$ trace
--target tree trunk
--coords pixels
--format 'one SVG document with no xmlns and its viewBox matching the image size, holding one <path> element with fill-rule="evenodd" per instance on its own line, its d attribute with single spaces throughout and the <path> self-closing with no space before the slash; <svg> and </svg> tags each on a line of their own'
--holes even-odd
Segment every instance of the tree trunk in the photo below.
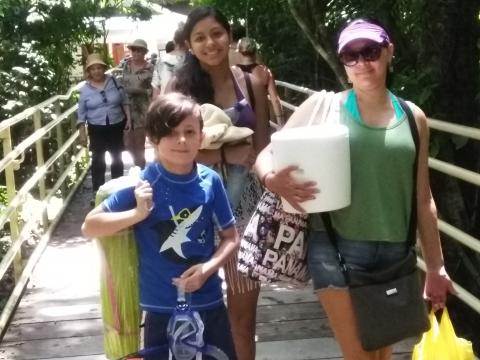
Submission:
<svg viewBox="0 0 480 360">
<path fill-rule="evenodd" d="M 328 40 L 320 41 L 318 37 L 306 23 L 303 19 L 304 18 L 297 9 L 293 0 L 288 0 L 289 9 L 292 15 L 310 42 L 317 53 L 323 58 L 335 75 L 343 88 L 347 88 L 348 86 L 347 80 L 344 72 L 338 61 L 336 59 L 336 55 L 334 50 L 325 46 L 324 44 L 329 42 Z M 313 12 L 313 18 L 316 19 L 323 18 L 320 16 L 315 16 L 315 11 L 321 11 L 313 6 L 308 9 Z M 324 37 L 328 37 L 328 34 L 323 34 Z M 320 26 L 320 24 L 315 24 L 315 26 Z"/>
</svg>

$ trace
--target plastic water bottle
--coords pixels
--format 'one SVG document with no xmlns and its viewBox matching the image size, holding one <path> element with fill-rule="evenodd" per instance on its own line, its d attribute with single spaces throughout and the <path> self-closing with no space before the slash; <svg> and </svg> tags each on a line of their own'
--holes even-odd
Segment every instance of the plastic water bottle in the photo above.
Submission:
<svg viewBox="0 0 480 360">
<path fill-rule="evenodd" d="M 204 330 L 204 325 L 197 311 L 192 311 L 185 295 L 184 288 L 177 287 L 177 305 L 169 321 L 167 328 L 167 332 L 170 350 L 176 360 L 184 360 L 201 359 L 204 346 L 203 334 Z"/>
</svg>

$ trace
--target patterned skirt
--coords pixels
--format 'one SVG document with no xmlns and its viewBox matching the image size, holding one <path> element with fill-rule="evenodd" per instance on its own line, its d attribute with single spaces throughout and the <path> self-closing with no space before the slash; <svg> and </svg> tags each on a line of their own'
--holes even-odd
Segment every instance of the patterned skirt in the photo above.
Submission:
<svg viewBox="0 0 480 360">
<path fill-rule="evenodd" d="M 243 236 L 243 233 L 258 203 L 263 192 L 262 186 L 259 180 L 253 171 L 250 171 L 238 206 L 235 210 L 234 213 L 236 220 L 236 225 L 240 238 Z M 241 293 L 254 290 L 260 287 L 260 282 L 252 280 L 238 273 L 237 268 L 238 254 L 235 254 L 224 266 L 225 278 L 227 285 L 233 293 Z"/>
</svg>

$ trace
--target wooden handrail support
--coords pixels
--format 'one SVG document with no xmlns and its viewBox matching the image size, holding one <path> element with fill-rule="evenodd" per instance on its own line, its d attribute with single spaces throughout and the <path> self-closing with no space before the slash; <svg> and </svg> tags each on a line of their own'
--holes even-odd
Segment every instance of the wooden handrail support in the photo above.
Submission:
<svg viewBox="0 0 480 360">
<path fill-rule="evenodd" d="M 25 196 L 31 191 L 41 178 L 45 175 L 48 170 L 73 143 L 77 137 L 74 133 L 61 148 L 57 150 L 43 166 L 37 170 L 33 176 L 19 189 L 15 197 L 0 216 L 0 226 L 3 226 L 10 215 L 17 207 L 21 205 Z M 26 236 L 37 220 L 37 218 L 30 218 L 23 228 L 17 240 L 7 252 L 0 263 L 0 278 L 4 278 L 3 277 L 11 264 L 21 245 L 26 240 Z M 48 201 L 55 193 L 59 187 L 55 186 L 49 190 L 48 195 L 42 203 L 39 213 L 43 213 L 46 209 L 48 205 Z M 67 176 L 76 162 L 72 162 L 68 168 L 64 172 L 59 180 Z M 79 155 L 84 156 L 84 150 L 82 149 L 77 156 Z"/>
<path fill-rule="evenodd" d="M 79 132 L 72 127 L 70 131 L 71 135 L 64 141 L 62 126 L 67 121 L 69 126 L 74 124 L 70 121 L 78 107 L 77 103 L 61 113 L 60 101 L 68 101 L 84 82 L 70 88 L 65 95 L 56 95 L 37 105 L 29 108 L 14 116 L 0 123 L 0 140 L 3 144 L 4 155 L 0 162 L 0 172 L 5 172 L 7 180 L 7 193 L 8 201 L 7 205 L 0 214 L 0 227 L 10 220 L 12 245 L 0 262 L 0 279 L 4 278 L 9 268 L 13 265 L 15 276 L 15 287 L 9 297 L 0 317 L 0 336 L 4 334 L 9 321 L 36 264 L 47 244 L 52 233 L 75 192 L 88 171 L 88 165 L 84 168 L 73 187 L 67 190 L 66 181 L 75 170 L 78 163 L 88 156 L 88 151 L 83 148 L 76 152 L 75 147 Z M 33 149 L 37 152 L 35 173 L 18 189 L 15 184 L 14 171 L 18 169 L 27 149 Z M 40 204 L 34 215 L 26 220 L 24 224 L 17 223 L 19 211 L 26 198 L 37 187 Z M 22 245 L 29 236 L 31 231 L 39 221 L 42 225 L 43 230 L 40 234 L 40 241 L 37 245 L 24 266 L 20 253 Z M 11 128 L 24 121 L 32 121 L 36 131 L 13 147 Z M 44 159 L 43 146 L 42 141 L 50 137 L 56 129 L 56 141 L 59 147 L 48 159 Z M 53 219 L 49 219 L 47 215 L 50 199 L 57 194 L 60 188 L 63 202 Z M 45 176 L 53 167 L 57 162 L 62 172 L 51 188 L 47 189 L 45 185 Z M 54 106 L 53 120 L 42 126 L 42 115 L 45 109 L 50 109 Z M 72 154 L 66 167 L 63 155 L 68 152 Z"/>
<path fill-rule="evenodd" d="M 33 270 L 47 246 L 53 232 L 61 219 L 61 216 L 57 216 L 51 224 L 44 235 L 42 237 L 26 264 L 18 280 L 16 285 L 5 306 L 0 316 L 0 336 L 3 337 L 5 333 L 12 315 L 17 305 L 21 298 L 24 289 L 27 284 Z M 89 169 L 90 168 L 86 167 L 80 177 L 78 182 L 74 186 L 65 200 L 58 214 L 63 214 L 63 213 L 70 203 L 76 191 L 81 184 Z"/>
</svg>

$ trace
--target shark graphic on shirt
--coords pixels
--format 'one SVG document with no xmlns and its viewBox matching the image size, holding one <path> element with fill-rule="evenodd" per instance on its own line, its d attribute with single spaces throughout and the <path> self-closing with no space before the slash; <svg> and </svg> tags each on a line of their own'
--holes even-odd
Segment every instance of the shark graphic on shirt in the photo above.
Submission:
<svg viewBox="0 0 480 360">
<path fill-rule="evenodd" d="M 171 249 L 179 256 L 185 259 L 187 259 L 183 253 L 182 248 L 182 244 L 186 242 L 192 241 L 187 235 L 189 231 L 193 225 L 199 218 L 202 212 L 203 204 L 195 210 L 186 218 L 184 220 L 177 224 L 175 228 L 166 240 L 162 245 L 159 251 L 161 253 L 170 249 Z"/>
</svg>

